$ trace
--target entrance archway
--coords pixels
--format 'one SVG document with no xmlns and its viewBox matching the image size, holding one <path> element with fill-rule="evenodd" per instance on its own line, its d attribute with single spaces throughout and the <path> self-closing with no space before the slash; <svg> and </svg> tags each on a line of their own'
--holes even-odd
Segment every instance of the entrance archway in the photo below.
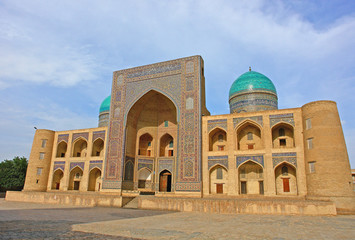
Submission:
<svg viewBox="0 0 355 240">
<path fill-rule="evenodd" d="M 290 164 L 284 162 L 275 168 L 275 174 L 276 194 L 279 195 L 297 195 L 297 184 L 296 169 Z"/>
<path fill-rule="evenodd" d="M 97 168 L 93 168 L 90 172 L 89 177 L 89 182 L 88 191 L 100 191 L 101 185 L 101 170 Z"/>
<path fill-rule="evenodd" d="M 60 188 L 61 183 L 63 178 L 64 173 L 63 172 L 61 169 L 58 169 L 54 172 L 52 181 L 52 185 L 51 189 L 54 190 L 59 190 Z"/>
<path fill-rule="evenodd" d="M 210 193 L 213 194 L 226 194 L 228 193 L 227 188 L 228 190 L 228 171 L 223 167 L 219 165 L 218 165 L 214 167 L 210 170 L 209 178 L 210 176 Z"/>
<path fill-rule="evenodd" d="M 144 168 L 140 170 L 138 176 L 138 188 L 147 188 L 151 187 L 151 180 L 152 178 L 150 169 Z"/>
<path fill-rule="evenodd" d="M 82 178 L 83 172 L 81 168 L 77 166 L 71 170 L 70 175 L 69 181 L 68 190 L 79 190 L 80 188 L 80 183 Z"/>
<path fill-rule="evenodd" d="M 262 166 L 250 160 L 241 165 L 239 168 L 238 172 L 239 176 L 239 184 L 240 194 L 264 194 L 263 170 Z"/>
<path fill-rule="evenodd" d="M 159 176 L 159 191 L 162 192 L 171 192 L 171 188 L 172 174 L 167 170 L 165 170 L 161 172 Z"/>
</svg>

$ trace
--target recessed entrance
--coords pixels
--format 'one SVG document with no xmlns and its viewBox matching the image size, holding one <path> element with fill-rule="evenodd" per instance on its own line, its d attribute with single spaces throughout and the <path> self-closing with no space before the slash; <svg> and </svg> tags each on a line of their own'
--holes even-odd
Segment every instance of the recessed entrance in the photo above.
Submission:
<svg viewBox="0 0 355 240">
<path fill-rule="evenodd" d="M 171 192 L 171 173 L 169 171 L 165 170 L 160 173 L 159 182 L 159 191 L 162 192 Z"/>
</svg>

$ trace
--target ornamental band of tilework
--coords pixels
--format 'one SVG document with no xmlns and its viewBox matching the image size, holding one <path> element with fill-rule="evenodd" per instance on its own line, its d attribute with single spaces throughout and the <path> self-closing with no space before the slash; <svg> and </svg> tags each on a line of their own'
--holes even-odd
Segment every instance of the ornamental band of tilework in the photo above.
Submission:
<svg viewBox="0 0 355 240">
<path fill-rule="evenodd" d="M 283 114 L 271 115 L 269 116 L 270 122 L 270 127 L 272 127 L 278 123 L 281 122 L 285 122 L 291 124 L 293 126 L 295 126 L 294 120 L 293 113 L 288 113 L 290 114 Z"/>
<path fill-rule="evenodd" d="M 226 131 L 227 131 L 227 119 L 219 119 L 215 120 L 210 120 L 207 122 L 208 126 L 208 132 L 209 132 L 213 129 L 217 127 L 222 129 Z"/>
<path fill-rule="evenodd" d="M 261 116 L 254 116 L 252 117 L 247 117 L 233 118 L 234 129 L 235 127 L 236 129 L 236 125 L 237 126 L 245 120 L 251 120 L 257 123 L 261 126 L 263 126 L 263 117 Z"/>
<path fill-rule="evenodd" d="M 94 168 L 96 167 L 97 168 L 101 170 L 102 172 L 102 168 L 103 160 L 93 160 L 95 161 L 90 161 L 89 167 L 89 171 L 90 171 Z"/>
<path fill-rule="evenodd" d="M 54 163 L 53 172 L 57 170 L 57 169 L 61 169 L 64 173 L 65 165 L 65 161 L 55 161 Z"/>
<path fill-rule="evenodd" d="M 159 159 L 159 165 L 158 170 L 159 168 L 159 173 L 164 170 L 167 170 L 171 172 L 172 174 L 173 172 L 173 166 L 174 160 L 170 159 Z"/>
<path fill-rule="evenodd" d="M 292 165 L 296 168 L 297 168 L 297 153 L 295 152 L 290 152 L 286 153 L 273 153 L 272 156 L 273 164 L 273 168 L 275 168 L 279 163 L 284 162 L 290 163 Z"/>
<path fill-rule="evenodd" d="M 88 140 L 88 136 L 90 134 L 87 132 L 83 132 L 85 133 L 74 133 L 73 136 L 72 142 L 73 142 L 80 137 L 84 138 L 84 139 Z"/>
<path fill-rule="evenodd" d="M 93 132 L 93 142 L 98 138 L 100 138 L 105 141 L 105 131 L 95 131 L 97 132 Z"/>
<path fill-rule="evenodd" d="M 85 163 L 83 162 L 71 162 L 70 165 L 70 171 L 76 167 L 80 167 L 83 171 L 84 169 L 84 167 Z"/>
<path fill-rule="evenodd" d="M 264 160 L 263 155 L 253 155 L 249 156 L 237 156 L 236 159 L 236 164 L 237 168 L 244 163 L 250 160 L 258 163 L 263 167 L 264 167 Z"/>
<path fill-rule="evenodd" d="M 208 170 L 209 170 L 216 165 L 218 165 L 218 164 L 225 167 L 228 171 L 228 157 L 227 155 L 225 156 L 209 156 L 208 159 Z"/>
</svg>

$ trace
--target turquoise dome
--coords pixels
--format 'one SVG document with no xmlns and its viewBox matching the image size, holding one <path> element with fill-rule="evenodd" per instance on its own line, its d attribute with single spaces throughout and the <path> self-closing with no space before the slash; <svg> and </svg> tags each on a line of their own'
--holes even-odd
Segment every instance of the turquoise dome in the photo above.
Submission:
<svg viewBox="0 0 355 240">
<path fill-rule="evenodd" d="M 100 107 L 100 113 L 102 112 L 109 111 L 110 109 L 111 95 L 109 96 L 106 98 L 105 98 Z"/>
<path fill-rule="evenodd" d="M 254 71 L 249 71 L 243 74 L 234 81 L 230 89 L 229 93 L 229 97 L 230 99 L 233 95 L 245 92 L 260 91 L 273 92 L 271 93 L 277 94 L 275 86 L 269 78 L 262 74 Z"/>
</svg>

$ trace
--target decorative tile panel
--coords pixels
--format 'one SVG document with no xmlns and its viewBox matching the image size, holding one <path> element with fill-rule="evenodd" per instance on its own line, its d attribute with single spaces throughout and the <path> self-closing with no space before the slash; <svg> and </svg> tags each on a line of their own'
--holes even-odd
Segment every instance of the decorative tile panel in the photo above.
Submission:
<svg viewBox="0 0 355 240">
<path fill-rule="evenodd" d="M 90 171 L 94 168 L 96 167 L 100 169 L 102 172 L 102 168 L 103 160 L 96 160 L 94 161 L 90 161 L 89 167 L 89 171 Z"/>
<path fill-rule="evenodd" d="M 293 113 L 288 113 L 290 114 L 285 114 L 271 115 L 269 116 L 270 122 L 270 127 L 272 127 L 278 123 L 282 121 L 290 124 L 293 126 L 295 126 L 294 120 Z"/>
<path fill-rule="evenodd" d="M 68 143 L 69 134 L 62 134 L 58 135 L 58 138 L 57 143 L 61 142 L 62 141 L 63 141 L 67 143 Z"/>
<path fill-rule="evenodd" d="M 95 131 L 97 132 L 93 132 L 93 143 L 97 138 L 101 138 L 104 142 L 105 140 L 105 131 Z"/>
<path fill-rule="evenodd" d="M 84 138 L 84 139 L 88 140 L 89 133 L 87 132 L 83 132 L 85 133 L 74 133 L 73 136 L 72 142 L 73 142 L 80 137 Z"/>
<path fill-rule="evenodd" d="M 228 171 L 228 156 L 226 155 L 224 156 L 209 156 L 208 159 L 208 170 L 209 170 L 214 166 L 218 164 L 220 164 L 220 165 L 225 167 Z"/>
<path fill-rule="evenodd" d="M 169 171 L 173 174 L 173 166 L 174 160 L 170 159 L 159 159 L 159 165 L 158 170 L 159 168 L 159 173 L 164 170 L 165 170 L 165 169 Z"/>
<path fill-rule="evenodd" d="M 272 154 L 273 164 L 274 169 L 279 163 L 284 162 L 290 163 L 292 165 L 296 168 L 297 168 L 297 153 L 295 152 L 289 152 L 285 153 L 274 153 Z"/>
<path fill-rule="evenodd" d="M 83 170 L 84 170 L 84 167 L 85 163 L 83 162 L 71 162 L 70 165 L 70 171 L 76 167 L 78 166 L 79 167 Z"/>
<path fill-rule="evenodd" d="M 251 117 L 246 117 L 234 118 L 233 120 L 234 128 L 239 124 L 245 120 L 247 120 L 248 119 L 253 121 L 257 123 L 261 126 L 263 126 L 263 117 L 261 116 L 253 116 Z"/>
<path fill-rule="evenodd" d="M 53 172 L 57 170 L 57 169 L 61 169 L 64 173 L 65 165 L 65 161 L 55 161 L 54 163 Z"/>
<path fill-rule="evenodd" d="M 213 129 L 217 127 L 218 127 L 225 130 L 227 133 L 227 119 L 218 119 L 214 120 L 208 120 L 207 124 L 208 126 L 208 132 L 209 132 Z"/>
<path fill-rule="evenodd" d="M 237 156 L 236 159 L 236 164 L 237 168 L 242 164 L 247 161 L 251 160 L 258 163 L 263 167 L 264 167 L 264 160 L 263 155 L 248 155 L 246 156 Z"/>
</svg>

